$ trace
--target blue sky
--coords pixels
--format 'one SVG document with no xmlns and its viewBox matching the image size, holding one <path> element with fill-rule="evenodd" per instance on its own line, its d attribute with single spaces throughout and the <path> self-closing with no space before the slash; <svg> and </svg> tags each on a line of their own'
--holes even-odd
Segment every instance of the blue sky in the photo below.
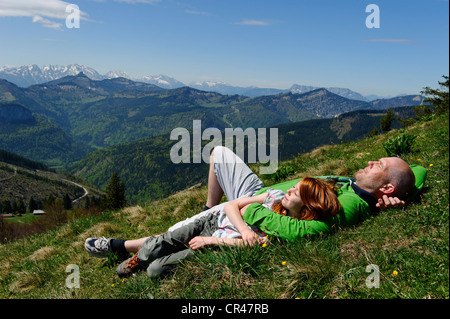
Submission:
<svg viewBox="0 0 450 319">
<path fill-rule="evenodd" d="M 374 94 L 385 96 L 401 94 L 417 94 L 425 86 L 436 87 L 443 74 L 448 75 L 449 65 L 449 4 L 448 0 L 345 0 L 341 1 L 331 0 L 149 0 L 0 0 L 0 65 L 18 66 L 36 63 L 40 67 L 50 64 L 56 65 L 81 64 L 92 67 L 102 74 L 112 70 L 122 70 L 133 76 L 165 74 L 185 83 L 197 81 L 221 81 L 238 86 L 254 86 L 286 89 L 295 84 L 329 87 L 346 87 L 365 95 Z M 78 5 L 81 12 L 80 28 L 67 28 L 65 7 L 70 3 Z M 366 19 L 372 12 L 365 12 L 368 4 L 375 4 L 379 7 L 380 28 L 366 27 Z"/>
</svg>

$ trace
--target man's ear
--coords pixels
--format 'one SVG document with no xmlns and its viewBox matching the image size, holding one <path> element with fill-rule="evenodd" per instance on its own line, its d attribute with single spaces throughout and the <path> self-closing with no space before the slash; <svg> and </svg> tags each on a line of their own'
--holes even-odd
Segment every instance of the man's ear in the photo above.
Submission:
<svg viewBox="0 0 450 319">
<path fill-rule="evenodd" d="M 390 184 L 386 184 L 381 187 L 380 188 L 379 190 L 383 193 L 387 195 L 391 194 L 395 192 L 395 186 L 389 183 Z"/>
</svg>

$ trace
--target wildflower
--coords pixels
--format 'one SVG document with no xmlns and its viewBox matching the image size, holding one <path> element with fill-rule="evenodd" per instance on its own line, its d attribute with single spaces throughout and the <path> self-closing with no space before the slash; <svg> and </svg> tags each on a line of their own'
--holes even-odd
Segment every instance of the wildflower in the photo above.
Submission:
<svg viewBox="0 0 450 319">
<path fill-rule="evenodd" d="M 263 243 L 262 246 L 262 247 L 266 247 L 267 245 L 267 243 Z"/>
<path fill-rule="evenodd" d="M 110 286 L 113 287 L 114 287 L 114 283 Z"/>
<path fill-rule="evenodd" d="M 281 263 L 284 267 L 285 266 L 287 262 L 285 261 L 284 261 Z"/>
<path fill-rule="evenodd" d="M 433 164 L 429 164 L 430 167 L 433 167 Z"/>
<path fill-rule="evenodd" d="M 395 276 L 399 275 L 398 274 L 398 271 L 394 270 L 392 274 Z"/>
</svg>

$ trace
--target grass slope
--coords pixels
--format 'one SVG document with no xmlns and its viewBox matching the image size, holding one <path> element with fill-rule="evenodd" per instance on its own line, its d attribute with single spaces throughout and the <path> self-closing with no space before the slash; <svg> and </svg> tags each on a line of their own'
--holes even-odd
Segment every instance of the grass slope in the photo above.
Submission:
<svg viewBox="0 0 450 319">
<path fill-rule="evenodd" d="M 207 250 L 197 253 L 195 258 L 187 261 L 172 274 L 162 279 L 149 279 L 145 273 L 121 281 L 115 274 L 114 259 L 95 259 L 85 252 L 83 246 L 85 238 L 95 236 L 123 238 L 135 238 L 163 232 L 175 222 L 195 214 L 203 207 L 206 197 L 206 188 L 196 188 L 184 191 L 162 200 L 151 202 L 142 207 L 131 207 L 98 215 L 71 220 L 68 224 L 44 234 L 36 235 L 0 246 L 0 298 L 129 298 L 133 299 L 194 298 L 353 298 L 432 298 L 441 299 L 449 297 L 449 159 L 448 115 L 437 119 L 410 127 L 406 131 L 417 136 L 412 152 L 404 156 L 405 161 L 422 165 L 428 169 L 426 185 L 418 199 L 404 208 L 391 209 L 381 212 L 353 228 L 343 229 L 328 237 L 311 241 L 306 239 L 296 243 L 279 244 L 275 241 L 265 247 L 223 248 L 219 251 Z M 322 147 L 280 165 L 294 172 L 289 179 L 306 175 L 323 175 L 328 174 L 351 175 L 369 160 L 387 156 L 381 144 L 386 140 L 402 133 L 396 130 L 383 135 L 357 142 Z M 69 289 L 66 285 L 74 265 L 79 268 L 80 287 Z M 368 288 L 373 270 L 375 264 L 379 270 L 379 288 Z M 267 186 L 274 180 L 265 180 Z"/>
</svg>

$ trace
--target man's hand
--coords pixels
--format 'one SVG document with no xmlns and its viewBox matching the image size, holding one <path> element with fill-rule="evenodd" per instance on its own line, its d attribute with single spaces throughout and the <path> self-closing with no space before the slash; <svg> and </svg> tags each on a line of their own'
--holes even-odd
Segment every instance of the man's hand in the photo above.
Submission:
<svg viewBox="0 0 450 319">
<path fill-rule="evenodd" d="M 383 197 L 378 199 L 378 204 L 377 202 L 376 207 L 381 208 L 379 209 L 385 210 L 389 208 L 396 207 L 403 207 L 405 204 L 405 202 L 396 197 L 388 197 L 387 195 L 383 195 Z"/>
</svg>

